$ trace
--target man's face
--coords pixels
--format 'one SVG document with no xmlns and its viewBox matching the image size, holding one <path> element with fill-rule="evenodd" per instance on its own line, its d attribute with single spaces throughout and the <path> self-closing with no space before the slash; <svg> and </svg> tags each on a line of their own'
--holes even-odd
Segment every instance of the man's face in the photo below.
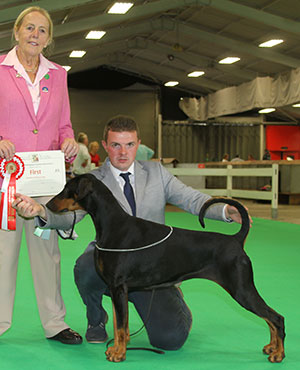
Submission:
<svg viewBox="0 0 300 370">
<path fill-rule="evenodd" d="M 136 154 L 140 141 L 137 136 L 137 131 L 126 131 L 120 132 L 108 131 L 107 143 L 103 139 L 102 144 L 104 148 L 107 153 L 112 165 L 121 171 L 127 171 L 135 159 Z"/>
</svg>

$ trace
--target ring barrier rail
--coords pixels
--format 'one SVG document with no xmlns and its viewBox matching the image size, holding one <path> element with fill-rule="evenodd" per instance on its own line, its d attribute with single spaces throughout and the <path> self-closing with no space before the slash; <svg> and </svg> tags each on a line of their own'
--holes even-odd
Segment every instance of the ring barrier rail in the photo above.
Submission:
<svg viewBox="0 0 300 370">
<path fill-rule="evenodd" d="M 271 200 L 271 217 L 276 219 L 278 215 L 278 195 L 279 167 L 276 162 L 269 167 L 259 168 L 235 168 L 231 165 L 227 165 L 226 168 L 172 168 L 166 167 L 169 172 L 176 176 L 225 176 L 227 179 L 226 188 L 214 189 L 205 188 L 203 189 L 196 189 L 212 196 L 223 196 L 248 199 Z M 232 180 L 234 176 L 239 177 L 271 177 L 271 191 L 255 190 L 232 189 Z"/>
</svg>

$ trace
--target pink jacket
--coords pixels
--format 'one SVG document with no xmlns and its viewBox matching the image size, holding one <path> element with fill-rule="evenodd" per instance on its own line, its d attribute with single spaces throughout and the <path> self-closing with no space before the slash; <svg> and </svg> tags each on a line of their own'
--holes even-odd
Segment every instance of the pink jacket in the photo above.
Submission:
<svg viewBox="0 0 300 370">
<path fill-rule="evenodd" d="M 60 65 L 54 64 L 59 69 L 50 69 L 48 73 L 40 82 L 41 99 L 37 115 L 35 115 L 31 96 L 24 79 L 18 75 L 15 69 L 10 66 L 0 65 L 0 139 L 7 139 L 14 143 L 17 152 L 44 150 L 58 150 L 65 138 L 73 138 L 74 134 L 72 128 L 70 118 L 70 108 L 67 84 L 67 75 L 65 70 Z M 4 60 L 5 54 L 0 57 L 0 63 Z M 38 130 L 37 134 L 32 133 L 34 129 Z"/>
</svg>

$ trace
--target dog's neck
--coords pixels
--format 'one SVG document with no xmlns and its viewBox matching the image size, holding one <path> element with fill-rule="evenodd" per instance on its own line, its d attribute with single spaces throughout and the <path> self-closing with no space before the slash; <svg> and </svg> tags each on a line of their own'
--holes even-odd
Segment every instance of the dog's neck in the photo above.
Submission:
<svg viewBox="0 0 300 370">
<path fill-rule="evenodd" d="M 80 204 L 90 215 L 93 221 L 95 227 L 96 233 L 96 237 L 97 243 L 101 244 L 106 243 L 108 239 L 112 239 L 113 235 L 111 235 L 111 232 L 105 234 L 105 230 L 118 230 L 127 223 L 129 217 L 132 217 L 127 214 L 118 202 L 111 192 L 103 183 L 98 180 L 94 190 L 90 195 L 81 201 Z M 99 202 L 100 197 L 101 201 Z"/>
</svg>

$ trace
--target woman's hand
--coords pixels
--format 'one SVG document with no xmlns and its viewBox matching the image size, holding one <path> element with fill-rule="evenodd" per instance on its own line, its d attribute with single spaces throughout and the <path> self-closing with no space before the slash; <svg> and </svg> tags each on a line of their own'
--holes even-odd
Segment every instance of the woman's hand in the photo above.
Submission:
<svg viewBox="0 0 300 370">
<path fill-rule="evenodd" d="M 46 214 L 44 207 L 33 199 L 29 197 L 19 193 L 15 193 L 15 199 L 12 204 L 12 207 L 16 210 L 19 215 L 19 216 L 27 218 L 32 218 L 36 216 L 42 217 L 45 221 L 47 217 Z"/>
<path fill-rule="evenodd" d="M 79 148 L 78 143 L 72 138 L 66 138 L 63 142 L 61 146 L 61 149 L 64 154 L 66 159 L 68 160 L 73 157 L 77 155 Z"/>
<path fill-rule="evenodd" d="M 11 141 L 7 140 L 1 140 L 0 143 L 0 157 L 6 159 L 6 160 L 10 160 L 14 157 L 15 153 L 15 147 L 13 143 Z"/>
</svg>

